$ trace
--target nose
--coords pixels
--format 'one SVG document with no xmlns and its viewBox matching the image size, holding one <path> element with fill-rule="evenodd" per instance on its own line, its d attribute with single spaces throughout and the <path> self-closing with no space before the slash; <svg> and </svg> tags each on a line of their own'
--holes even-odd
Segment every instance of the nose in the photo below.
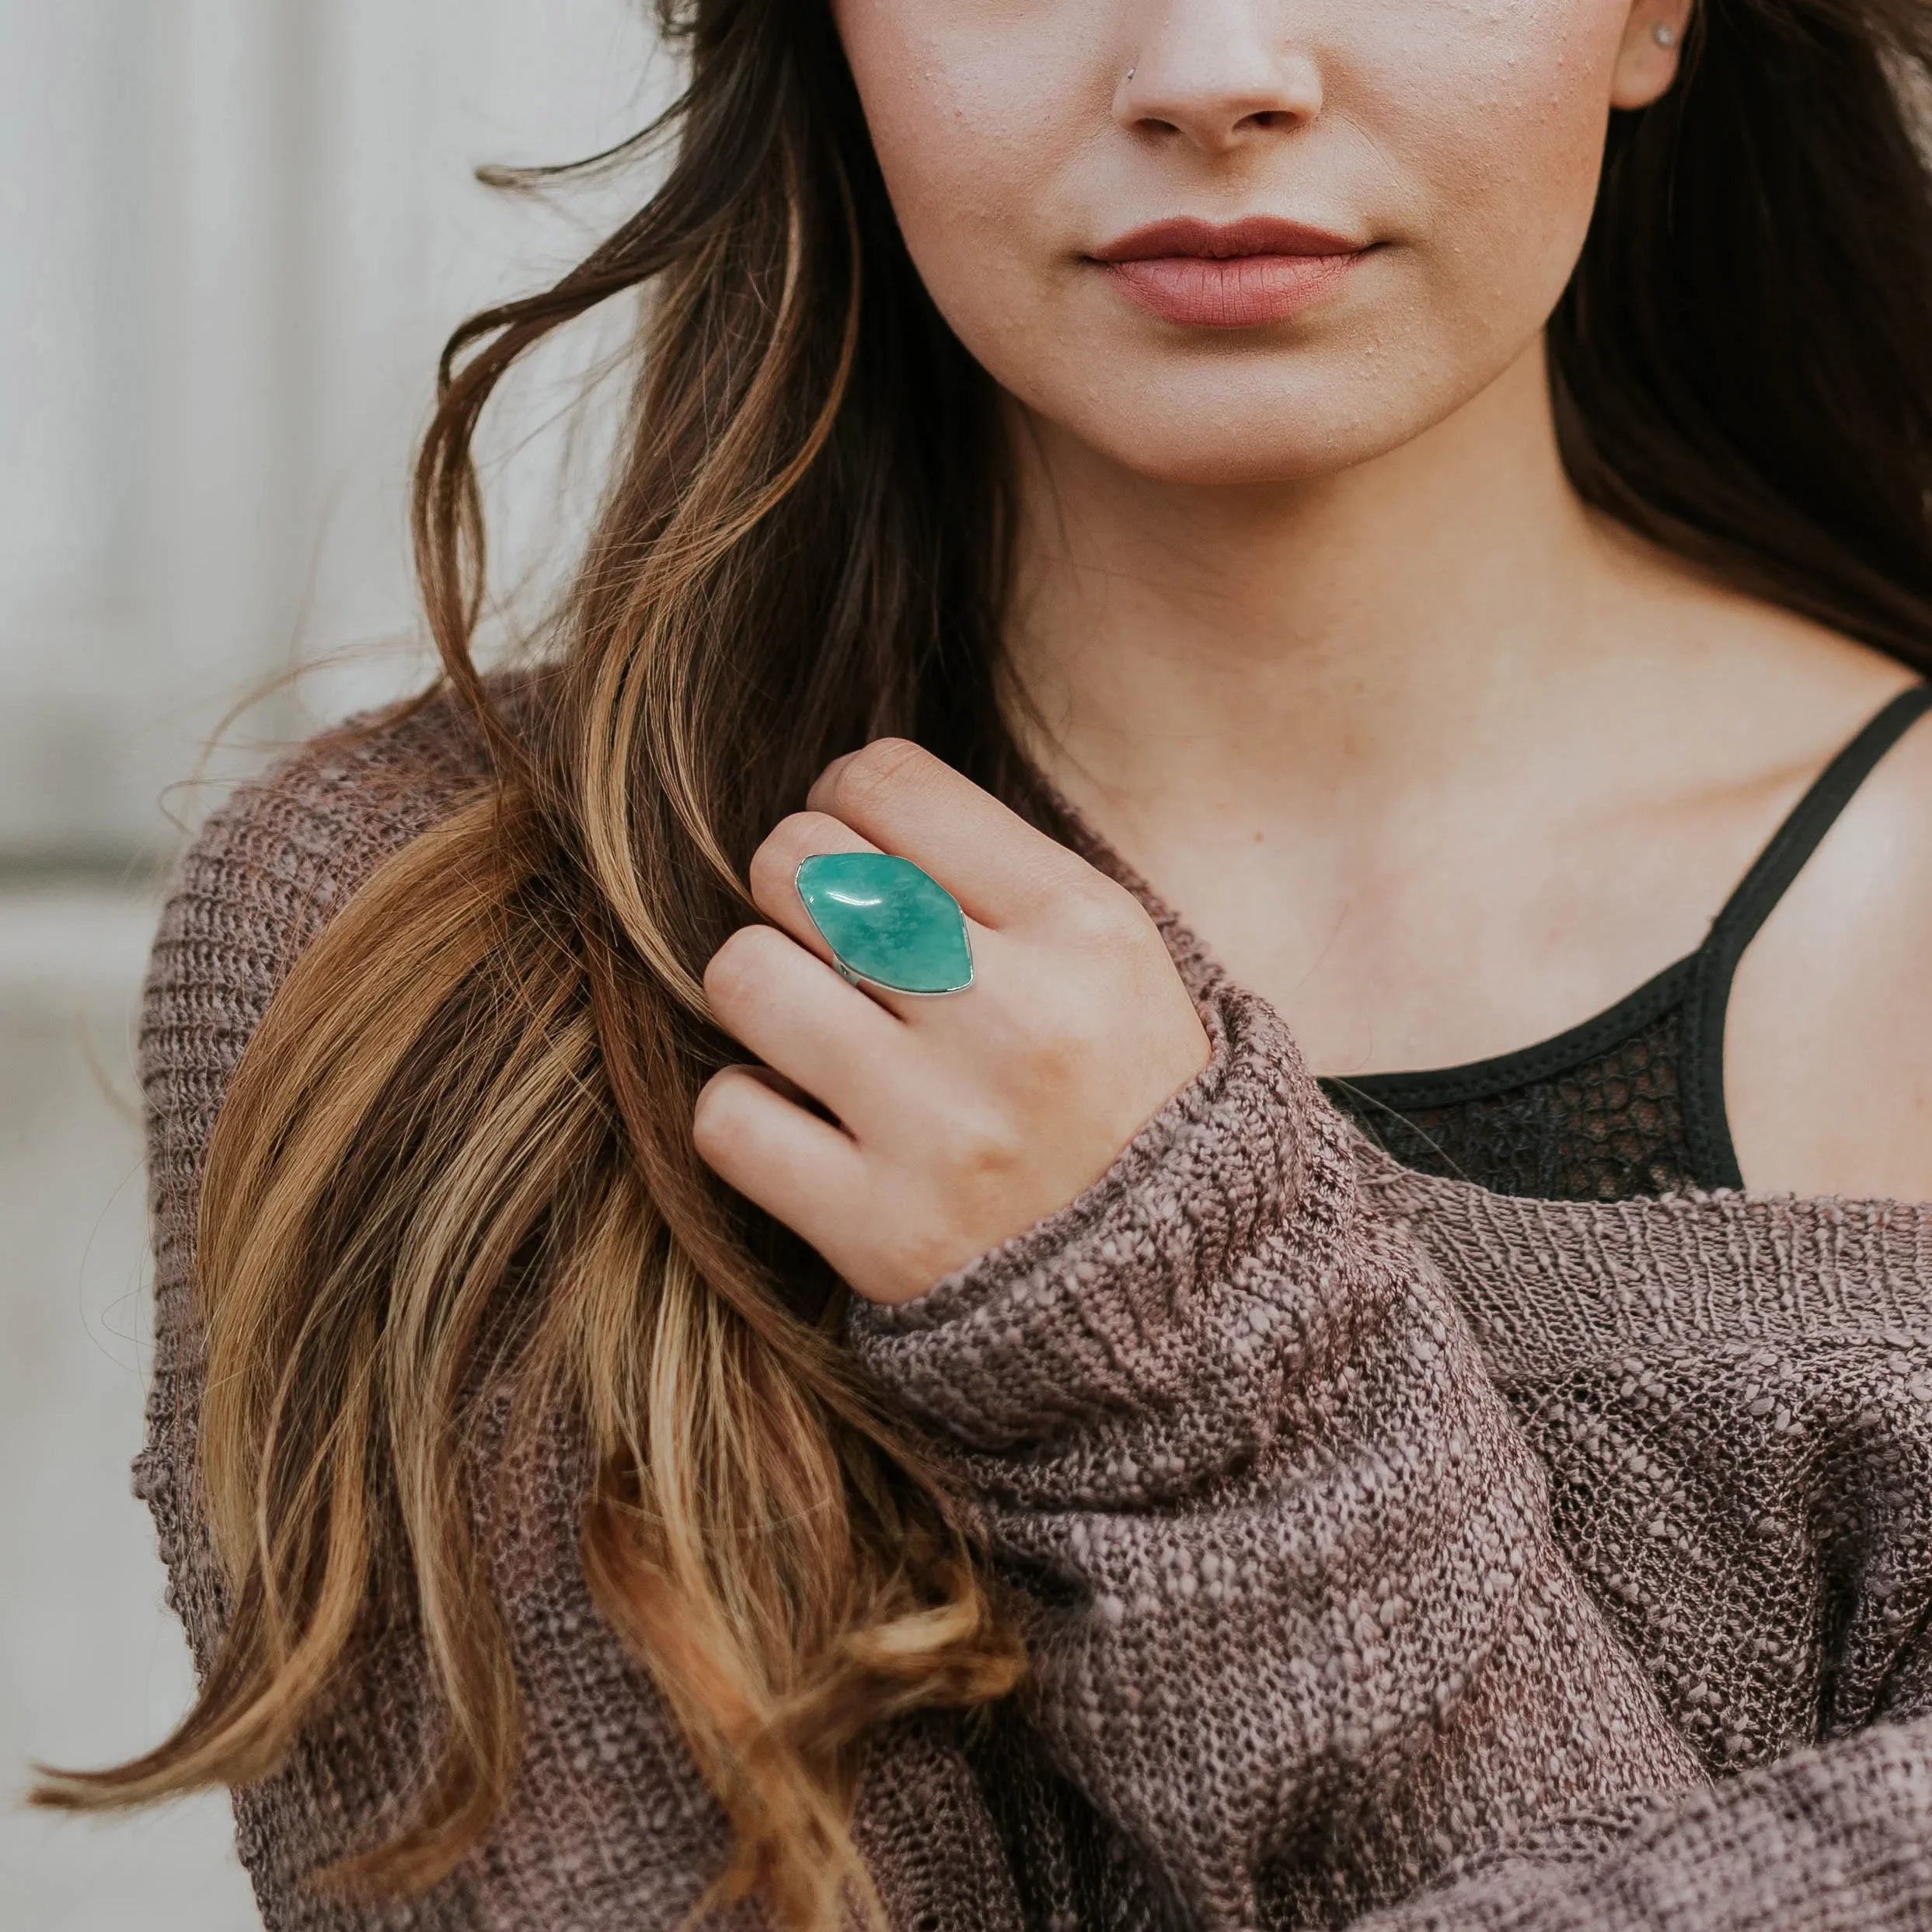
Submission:
<svg viewBox="0 0 1932 1932">
<path fill-rule="evenodd" d="M 1129 131 L 1183 141 L 1208 155 L 1224 153 L 1312 121 L 1322 110 L 1321 71 L 1309 50 L 1281 26 L 1279 0 L 1160 0 L 1142 11 L 1142 30 L 1114 97 L 1114 117 Z"/>
</svg>

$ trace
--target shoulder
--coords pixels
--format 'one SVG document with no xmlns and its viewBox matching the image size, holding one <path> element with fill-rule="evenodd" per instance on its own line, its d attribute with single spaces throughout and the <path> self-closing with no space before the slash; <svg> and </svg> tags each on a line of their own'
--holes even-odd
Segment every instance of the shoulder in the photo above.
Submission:
<svg viewBox="0 0 1932 1932">
<path fill-rule="evenodd" d="M 1737 972 L 1725 1035 L 1726 1089 L 1733 1139 L 1747 1186 L 1808 1194 L 1932 1199 L 1932 717 L 1921 715 L 1888 750 L 1854 794 L 1747 948 Z"/>
<path fill-rule="evenodd" d="M 170 1206 L 185 1202 L 220 1100 L 246 1044 L 294 960 L 382 862 L 489 782 L 486 759 L 476 731 L 450 699 L 438 696 L 386 717 L 360 717 L 286 753 L 258 776 L 239 784 L 209 816 L 176 863 L 150 957 L 143 996 L 139 1049 L 158 1236 L 166 1237 Z"/>
<path fill-rule="evenodd" d="M 176 863 L 162 922 L 162 937 L 242 937 L 263 942 L 305 939 L 388 855 L 435 823 L 464 794 L 488 782 L 488 763 L 474 727 L 440 693 L 402 708 L 352 718 L 288 751 L 258 776 L 241 782 L 208 817 Z"/>
<path fill-rule="evenodd" d="M 277 987 L 300 953 L 379 864 L 489 781 L 482 744 L 448 699 L 436 697 L 387 717 L 362 717 L 290 751 L 258 776 L 239 785 L 204 822 L 176 865 L 150 958 L 142 1003 L 139 1042 L 153 1264 L 153 1353 L 146 1442 L 135 1463 L 136 1490 L 152 1510 L 170 1578 L 170 1594 L 206 1669 L 220 1624 L 214 1564 L 190 1492 L 199 1405 L 199 1329 L 194 1308 L 196 1204 L 202 1163 L 231 1079 Z"/>
</svg>

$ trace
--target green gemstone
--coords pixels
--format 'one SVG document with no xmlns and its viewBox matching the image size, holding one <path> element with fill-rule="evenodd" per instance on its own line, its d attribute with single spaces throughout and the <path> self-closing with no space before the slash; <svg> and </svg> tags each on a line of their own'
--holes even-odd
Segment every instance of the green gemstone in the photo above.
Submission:
<svg viewBox="0 0 1932 1932">
<path fill-rule="evenodd" d="M 963 989 L 972 982 L 973 968 L 964 917 L 954 897 L 915 863 L 893 854 L 840 853 L 808 856 L 797 870 L 796 884 L 806 910 L 849 976 L 870 980 L 894 991 L 936 995 Z"/>
</svg>

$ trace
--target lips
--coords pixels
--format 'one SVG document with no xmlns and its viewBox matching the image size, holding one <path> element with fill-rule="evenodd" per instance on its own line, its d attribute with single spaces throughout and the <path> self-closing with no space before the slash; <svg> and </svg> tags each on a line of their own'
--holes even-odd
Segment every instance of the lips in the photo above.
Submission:
<svg viewBox="0 0 1932 1932">
<path fill-rule="evenodd" d="M 1368 249 L 1365 245 L 1332 232 L 1272 217 L 1257 216 L 1219 225 L 1194 218 L 1177 218 L 1146 225 L 1093 252 L 1091 256 L 1128 298 L 1163 320 L 1180 325 L 1221 329 L 1251 328 L 1288 321 L 1335 289 Z"/>
</svg>

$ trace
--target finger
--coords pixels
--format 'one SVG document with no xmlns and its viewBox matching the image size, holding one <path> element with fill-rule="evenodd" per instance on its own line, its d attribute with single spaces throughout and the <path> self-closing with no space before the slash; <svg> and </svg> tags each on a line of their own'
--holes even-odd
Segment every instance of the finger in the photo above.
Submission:
<svg viewBox="0 0 1932 1932">
<path fill-rule="evenodd" d="M 828 1120 L 835 1125 L 840 1125 L 824 1104 L 798 1083 L 772 1067 L 761 1063 L 739 1062 L 737 1070 L 761 1082 L 785 1098 L 818 1118 Z"/>
<path fill-rule="evenodd" d="M 992 927 L 1027 922 L 1049 910 L 1073 882 L 1093 872 L 1086 863 L 924 748 L 904 738 L 881 738 L 832 762 L 810 789 L 807 807 L 829 814 L 878 848 L 911 859 L 952 891 L 971 916 Z"/>
<path fill-rule="evenodd" d="M 839 1266 L 825 1243 L 836 1241 L 839 1229 L 857 1225 L 866 1178 L 863 1157 L 852 1140 L 836 1126 L 821 1121 L 759 1079 L 752 1069 L 729 1066 L 713 1076 L 699 1093 L 692 1122 L 694 1147 L 701 1157 L 727 1184 L 795 1232 Z"/>
<path fill-rule="evenodd" d="M 738 929 L 715 952 L 705 970 L 703 983 L 715 1019 L 733 1037 L 825 1105 L 852 1132 L 864 1137 L 878 1125 L 878 1068 L 893 1065 L 906 1049 L 905 1030 L 892 1013 L 773 926 L 753 925 Z"/>
<path fill-rule="evenodd" d="M 828 963 L 832 951 L 807 912 L 797 888 L 796 874 L 800 864 L 806 857 L 824 853 L 876 851 L 879 849 L 839 820 L 822 811 L 808 811 L 790 814 L 776 824 L 752 856 L 747 879 L 754 903 L 775 923 Z"/>
<path fill-rule="evenodd" d="M 748 879 L 754 901 L 775 923 L 829 964 L 833 952 L 807 910 L 797 887 L 797 872 L 804 859 L 821 853 L 875 851 L 878 849 L 839 820 L 822 812 L 810 811 L 790 814 L 777 824 L 752 857 Z M 926 1001 L 919 996 L 903 996 L 869 983 L 864 990 L 903 1020 L 915 1021 Z M 983 957 L 982 947 L 990 929 L 967 915 L 968 942 L 976 962 Z"/>
</svg>

